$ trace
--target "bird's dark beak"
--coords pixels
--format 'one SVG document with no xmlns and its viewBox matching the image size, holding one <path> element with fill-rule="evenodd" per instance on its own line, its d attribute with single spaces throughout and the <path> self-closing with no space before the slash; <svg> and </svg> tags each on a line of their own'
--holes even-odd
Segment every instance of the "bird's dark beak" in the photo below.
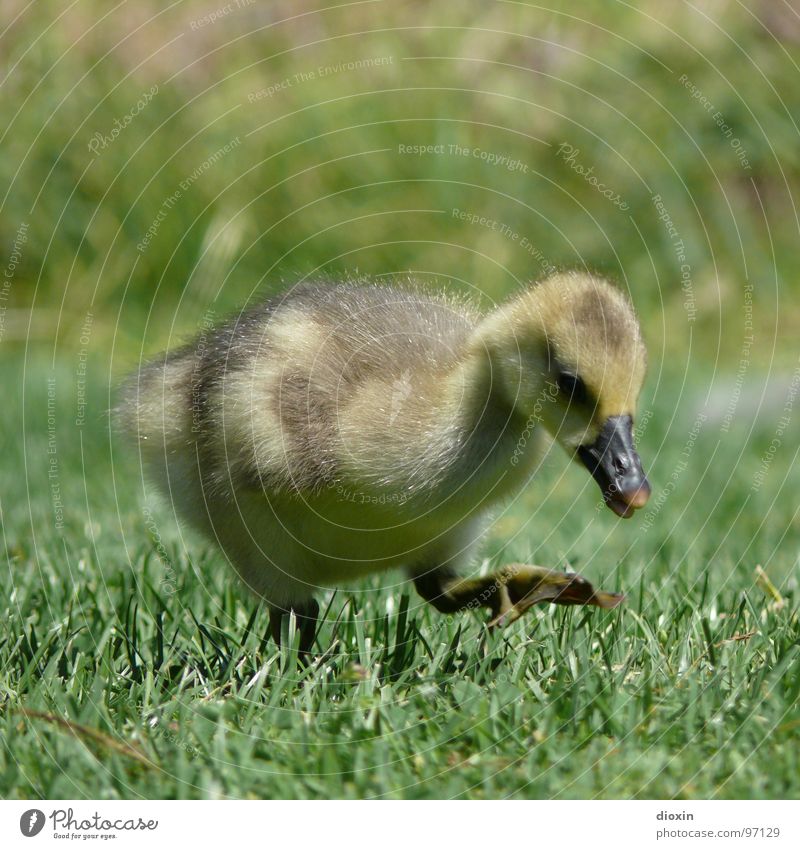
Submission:
<svg viewBox="0 0 800 849">
<path fill-rule="evenodd" d="M 632 517 L 634 510 L 644 506 L 649 498 L 651 490 L 633 443 L 633 423 L 631 415 L 609 417 L 605 422 L 595 442 L 591 445 L 578 447 L 578 456 L 601 488 L 605 502 L 616 514 L 624 518 Z"/>
</svg>

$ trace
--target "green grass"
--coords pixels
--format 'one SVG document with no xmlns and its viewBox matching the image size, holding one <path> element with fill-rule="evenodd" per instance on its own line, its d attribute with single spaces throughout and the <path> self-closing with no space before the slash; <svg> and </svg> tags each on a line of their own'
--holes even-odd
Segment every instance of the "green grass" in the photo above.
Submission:
<svg viewBox="0 0 800 849">
<path fill-rule="evenodd" d="M 330 595 L 318 642 L 326 657 L 300 674 L 290 653 L 267 640 L 267 613 L 240 588 L 220 556 L 199 540 L 181 540 L 165 506 L 148 519 L 141 506 L 137 468 L 130 457 L 110 454 L 103 419 L 95 416 L 79 431 L 71 422 L 73 396 L 58 391 L 55 410 L 59 484 L 64 505 L 63 530 L 55 530 L 47 475 L 47 437 L 41 426 L 49 375 L 60 390 L 69 385 L 70 373 L 31 358 L 26 379 L 27 438 L 4 461 L 2 506 L 9 573 L 0 584 L 0 729 L 0 791 L 4 797 L 561 797 L 797 797 L 800 787 L 795 755 L 800 737 L 796 509 L 787 497 L 800 483 L 790 452 L 778 452 L 761 489 L 746 497 L 772 430 L 756 428 L 740 456 L 744 432 L 723 439 L 711 424 L 701 431 L 680 485 L 656 514 L 622 522 L 601 510 L 589 476 L 554 452 L 536 485 L 499 517 L 485 550 L 494 563 L 525 558 L 552 565 L 570 564 L 602 587 L 626 590 L 628 601 L 618 611 L 545 607 L 501 633 L 488 633 L 478 615 L 443 617 L 422 603 L 398 575 Z M 682 437 L 662 447 L 667 409 L 646 403 L 653 413 L 641 441 L 658 497 L 681 457 Z M 755 566 L 762 563 L 784 597 L 782 607 L 755 582 Z M 20 373 L 6 366 L 3 379 L 14 381 Z"/>
</svg>

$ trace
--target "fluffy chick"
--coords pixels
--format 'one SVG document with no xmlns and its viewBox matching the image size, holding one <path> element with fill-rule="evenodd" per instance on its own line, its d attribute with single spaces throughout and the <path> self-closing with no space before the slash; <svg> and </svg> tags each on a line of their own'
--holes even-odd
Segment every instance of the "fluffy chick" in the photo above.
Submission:
<svg viewBox="0 0 800 849">
<path fill-rule="evenodd" d="M 218 544 L 247 585 L 271 605 L 275 637 L 280 637 L 280 612 L 295 611 L 301 627 L 301 650 L 311 647 L 318 608 L 312 593 L 373 572 L 404 566 L 424 598 L 445 612 L 484 604 L 492 610 L 493 622 L 510 621 L 537 601 L 614 605 L 619 597 L 596 592 L 580 577 L 530 566 L 513 566 L 471 581 L 458 577 L 486 526 L 488 510 L 524 487 L 539 460 L 543 428 L 594 475 L 610 508 L 625 517 L 646 502 L 650 490 L 632 442 L 633 418 L 646 367 L 646 353 L 634 311 L 622 293 L 597 276 L 565 272 L 535 284 L 484 317 L 469 303 L 419 289 L 354 282 L 308 284 L 252 307 L 190 344 L 156 358 L 125 384 L 116 413 L 121 430 L 137 441 L 145 470 L 184 521 Z"/>
</svg>

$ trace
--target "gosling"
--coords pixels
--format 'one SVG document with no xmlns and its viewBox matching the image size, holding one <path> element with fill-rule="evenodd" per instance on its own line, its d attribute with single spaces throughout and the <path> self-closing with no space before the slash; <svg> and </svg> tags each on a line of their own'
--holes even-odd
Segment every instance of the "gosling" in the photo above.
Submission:
<svg viewBox="0 0 800 849">
<path fill-rule="evenodd" d="M 491 610 L 491 624 L 509 623 L 540 601 L 613 607 L 622 596 L 598 591 L 578 575 L 515 563 L 481 578 L 462 578 L 495 505 L 510 498 L 528 483 L 541 456 L 544 430 L 592 474 L 609 508 L 624 518 L 645 504 L 651 491 L 633 443 L 633 419 L 646 368 L 646 352 L 635 313 L 623 293 L 595 275 L 560 273 L 531 286 L 485 317 L 470 303 L 419 288 L 352 282 L 306 284 L 250 308 L 186 346 L 157 357 L 126 382 L 115 414 L 124 433 L 137 441 L 145 473 L 173 506 L 178 518 L 217 543 L 245 583 L 269 604 L 273 638 L 280 641 L 283 614 L 294 613 L 302 654 L 312 647 L 319 607 L 312 594 L 368 574 L 403 566 L 422 597 L 442 613 L 483 606 Z"/>
</svg>

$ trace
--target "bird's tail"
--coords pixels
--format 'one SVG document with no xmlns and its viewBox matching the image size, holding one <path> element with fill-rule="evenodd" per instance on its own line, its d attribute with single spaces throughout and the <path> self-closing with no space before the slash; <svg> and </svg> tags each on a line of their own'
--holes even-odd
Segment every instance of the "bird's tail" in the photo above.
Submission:
<svg viewBox="0 0 800 849">
<path fill-rule="evenodd" d="M 162 469 L 171 457 L 184 452 L 193 444 L 192 409 L 192 388 L 194 384 L 194 356 L 190 350 L 182 349 L 163 355 L 145 365 L 123 382 L 112 415 L 116 431 L 130 442 L 137 443 L 147 471 L 160 477 Z"/>
</svg>

